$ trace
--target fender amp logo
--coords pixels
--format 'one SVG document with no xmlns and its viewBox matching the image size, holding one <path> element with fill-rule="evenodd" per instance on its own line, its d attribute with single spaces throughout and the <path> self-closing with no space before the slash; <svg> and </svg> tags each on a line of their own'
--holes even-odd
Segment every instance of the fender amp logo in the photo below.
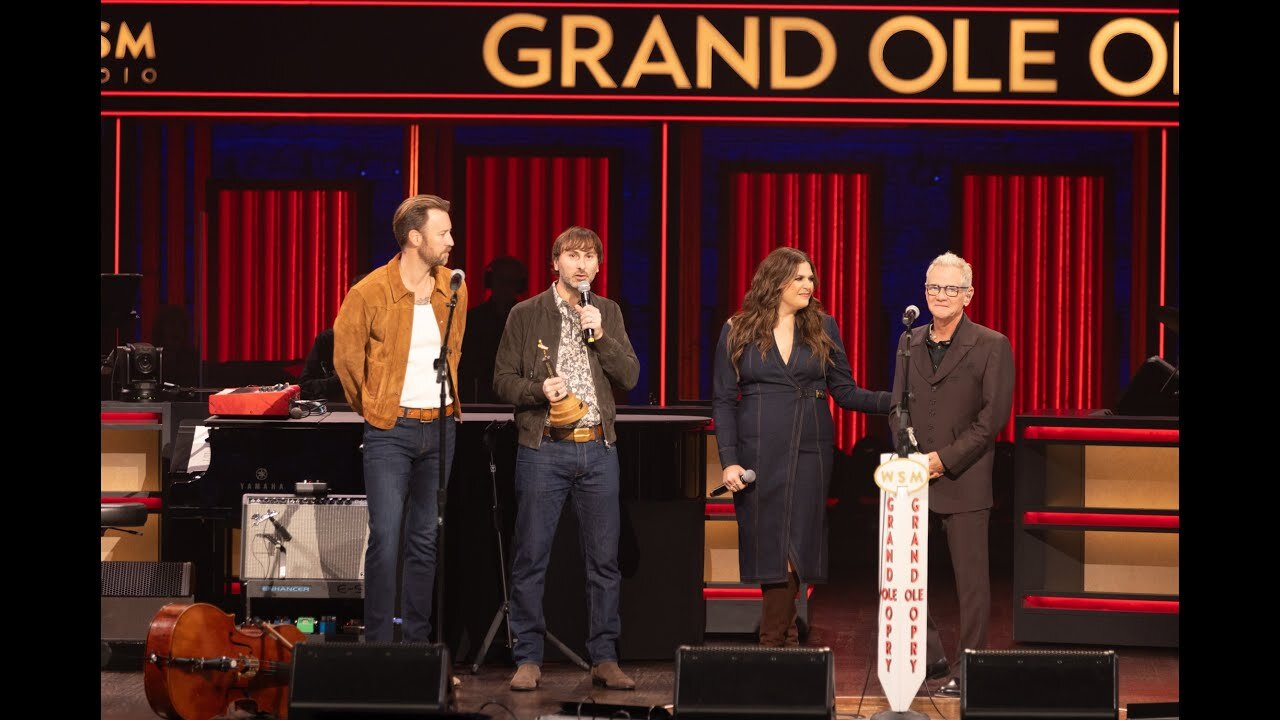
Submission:
<svg viewBox="0 0 1280 720">
<path fill-rule="evenodd" d="M 122 21 L 116 26 L 105 20 L 100 22 L 100 55 L 102 62 L 100 70 L 100 85 L 150 85 L 155 83 L 158 77 L 156 67 L 150 62 L 157 58 L 154 30 L 149 20 L 140 27 Z"/>
</svg>

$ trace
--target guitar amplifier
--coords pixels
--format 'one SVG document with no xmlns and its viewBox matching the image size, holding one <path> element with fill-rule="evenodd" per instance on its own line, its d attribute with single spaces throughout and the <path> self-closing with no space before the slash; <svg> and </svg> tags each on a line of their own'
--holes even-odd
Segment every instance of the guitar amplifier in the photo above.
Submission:
<svg viewBox="0 0 1280 720">
<path fill-rule="evenodd" d="M 246 598 L 362 598 L 366 548 L 368 543 L 368 511 L 366 495 L 331 495 L 323 497 L 305 497 L 289 495 L 247 494 L 242 496 L 241 555 L 240 574 Z"/>
</svg>

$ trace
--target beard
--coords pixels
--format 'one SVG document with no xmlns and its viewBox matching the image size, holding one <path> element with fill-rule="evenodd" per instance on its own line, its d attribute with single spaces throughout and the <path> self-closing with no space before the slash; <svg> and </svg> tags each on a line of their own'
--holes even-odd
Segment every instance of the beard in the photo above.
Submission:
<svg viewBox="0 0 1280 720">
<path fill-rule="evenodd" d="M 419 259 L 430 269 L 434 270 L 436 267 L 444 265 L 448 257 L 448 250 L 434 254 L 424 245 L 418 248 Z"/>
</svg>

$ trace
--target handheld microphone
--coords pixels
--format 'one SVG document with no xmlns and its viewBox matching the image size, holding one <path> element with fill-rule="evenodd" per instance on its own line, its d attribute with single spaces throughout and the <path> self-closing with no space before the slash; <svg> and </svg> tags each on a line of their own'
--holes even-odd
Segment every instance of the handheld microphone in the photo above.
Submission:
<svg viewBox="0 0 1280 720">
<path fill-rule="evenodd" d="M 919 316 L 919 309 L 915 304 L 907 306 L 902 317 L 902 322 L 906 327 L 910 327 Z"/>
<path fill-rule="evenodd" d="M 283 541 L 288 542 L 292 540 L 292 536 L 290 532 L 273 517 L 270 517 L 269 520 L 276 530 L 278 534 Z"/>
<path fill-rule="evenodd" d="M 740 475 L 740 479 L 744 484 L 748 485 L 752 483 L 756 480 L 756 475 L 755 470 L 747 469 Z M 710 494 L 713 498 L 724 494 L 730 492 L 728 487 L 722 483 L 719 487 L 715 488 Z"/>
<path fill-rule="evenodd" d="M 584 281 L 578 284 L 577 288 L 581 295 L 581 305 L 585 306 L 590 304 L 590 284 Z M 595 340 L 594 330 L 589 328 L 584 330 L 585 342 L 594 344 Z"/>
<path fill-rule="evenodd" d="M 461 269 L 456 269 L 452 271 L 449 285 L 451 291 L 457 291 L 464 280 L 465 272 Z"/>
</svg>

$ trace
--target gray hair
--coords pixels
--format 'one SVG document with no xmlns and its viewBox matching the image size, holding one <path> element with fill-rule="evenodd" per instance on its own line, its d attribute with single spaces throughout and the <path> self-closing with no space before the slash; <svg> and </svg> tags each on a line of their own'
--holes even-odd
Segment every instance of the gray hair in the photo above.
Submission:
<svg viewBox="0 0 1280 720">
<path fill-rule="evenodd" d="M 936 257 L 927 268 L 926 275 L 936 266 L 957 268 L 961 271 L 965 285 L 972 288 L 972 276 L 973 274 L 971 265 L 962 258 L 951 252 L 946 252 Z"/>
</svg>

